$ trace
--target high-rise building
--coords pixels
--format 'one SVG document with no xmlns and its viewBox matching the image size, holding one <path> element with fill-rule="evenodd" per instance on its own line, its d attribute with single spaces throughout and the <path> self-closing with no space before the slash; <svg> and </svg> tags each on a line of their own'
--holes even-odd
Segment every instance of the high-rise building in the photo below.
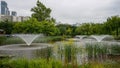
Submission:
<svg viewBox="0 0 120 68">
<path fill-rule="evenodd" d="M 17 16 L 17 12 L 16 11 L 12 11 L 11 14 L 11 16 Z"/>
<path fill-rule="evenodd" d="M 8 6 L 7 8 L 7 3 L 5 1 L 1 1 L 0 5 L 1 7 L 0 6 L 0 11 L 1 15 L 10 15 L 10 12 Z"/>
<path fill-rule="evenodd" d="M 2 0 L 0 2 L 0 21 L 5 21 L 6 20 L 14 22 L 22 22 L 29 19 L 29 17 L 27 15 L 26 17 L 22 16 L 17 16 L 17 12 L 16 11 L 12 11 L 10 15 L 10 12 L 7 4 L 8 3 Z"/>
</svg>

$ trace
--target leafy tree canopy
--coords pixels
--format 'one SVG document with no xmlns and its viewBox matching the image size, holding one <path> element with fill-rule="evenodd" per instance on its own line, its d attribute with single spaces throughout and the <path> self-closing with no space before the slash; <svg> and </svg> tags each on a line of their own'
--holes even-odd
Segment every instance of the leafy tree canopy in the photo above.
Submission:
<svg viewBox="0 0 120 68">
<path fill-rule="evenodd" d="M 36 6 L 31 9 L 31 10 L 33 13 L 32 12 L 32 17 L 36 18 L 37 20 L 41 22 L 42 21 L 46 21 L 44 20 L 51 21 L 55 22 L 55 19 L 53 18 L 51 18 L 50 13 L 51 13 L 51 9 L 46 7 L 45 5 L 38 0 L 37 1 Z"/>
<path fill-rule="evenodd" d="M 15 24 L 14 28 L 13 33 L 41 33 L 43 31 L 39 29 L 41 29 L 41 23 L 38 22 L 35 18 L 31 18 L 31 19 L 23 22 L 19 22 Z"/>
<path fill-rule="evenodd" d="M 112 34 L 116 34 L 117 37 L 119 35 L 120 27 L 120 17 L 118 16 L 111 16 L 113 17 L 109 17 L 107 20 L 107 22 L 105 22 L 106 28 L 110 29 L 111 32 L 112 30 Z"/>
<path fill-rule="evenodd" d="M 0 24 L 0 29 L 3 29 L 4 30 L 6 34 L 11 34 L 13 29 L 14 23 L 7 20 L 3 21 L 1 21 Z"/>
</svg>

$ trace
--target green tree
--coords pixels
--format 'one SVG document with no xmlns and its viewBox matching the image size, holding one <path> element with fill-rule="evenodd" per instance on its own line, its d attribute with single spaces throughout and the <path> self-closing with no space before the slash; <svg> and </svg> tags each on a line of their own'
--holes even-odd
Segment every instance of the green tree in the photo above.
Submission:
<svg viewBox="0 0 120 68">
<path fill-rule="evenodd" d="M 21 22 L 16 23 L 14 27 L 13 33 L 41 33 L 42 31 L 41 27 L 42 28 L 41 22 L 40 24 L 35 18 L 30 18 L 29 20 Z"/>
<path fill-rule="evenodd" d="M 60 32 L 59 32 L 58 28 L 56 28 L 54 23 L 49 21 L 42 21 L 41 23 L 42 27 L 41 30 L 42 28 L 42 33 L 46 35 L 59 35 Z"/>
<path fill-rule="evenodd" d="M 37 1 L 36 6 L 31 9 L 32 13 L 33 11 L 32 17 L 36 18 L 37 20 L 41 22 L 41 21 L 50 20 L 48 21 L 52 20 L 50 21 L 55 21 L 54 18 L 52 18 L 50 17 L 51 9 L 46 7 L 45 5 L 38 0 Z"/>
<path fill-rule="evenodd" d="M 12 22 L 10 22 L 7 20 L 5 21 L 0 22 L 0 29 L 3 29 L 4 30 L 6 34 L 11 34 L 13 29 L 14 23 Z"/>
<path fill-rule="evenodd" d="M 55 26 L 59 29 L 60 32 L 60 35 L 74 35 L 73 32 L 75 29 L 75 27 L 69 24 L 59 24 Z"/>
<path fill-rule="evenodd" d="M 58 35 L 59 34 L 59 30 L 56 28 L 54 23 L 49 21 L 44 21 L 40 22 L 35 19 L 37 18 L 30 18 L 29 20 L 21 22 L 16 23 L 14 27 L 13 33 L 22 33 L 27 34 L 28 33 L 33 34 L 42 33 L 46 35 Z"/>
<path fill-rule="evenodd" d="M 77 27 L 75 31 L 77 34 L 84 35 L 89 35 L 90 33 L 90 24 L 88 23 L 83 23 L 83 24 Z"/>
<path fill-rule="evenodd" d="M 100 34 L 104 34 L 103 25 L 104 24 L 98 23 L 91 23 L 90 30 L 90 34 L 94 34 L 99 35 Z"/>
<path fill-rule="evenodd" d="M 106 23 L 104 24 L 106 24 L 106 28 L 107 28 L 111 29 L 109 30 L 116 33 L 115 34 L 117 37 L 119 35 L 120 27 L 120 17 L 118 16 L 113 16 L 108 18 Z"/>
</svg>

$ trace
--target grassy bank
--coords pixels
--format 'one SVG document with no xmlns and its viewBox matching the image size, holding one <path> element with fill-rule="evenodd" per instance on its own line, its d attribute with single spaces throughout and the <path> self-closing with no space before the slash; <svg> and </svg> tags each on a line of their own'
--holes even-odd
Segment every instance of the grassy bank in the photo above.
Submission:
<svg viewBox="0 0 120 68">
<path fill-rule="evenodd" d="M 80 64 L 82 65 L 77 64 L 76 66 L 73 66 L 73 64 L 64 64 L 60 61 L 58 60 L 50 59 L 49 61 L 45 59 L 35 59 L 31 60 L 23 59 L 17 59 L 15 60 L 0 60 L 0 68 L 119 68 L 120 66 L 120 62 L 117 62 L 117 63 L 113 61 L 108 61 L 103 63 L 95 62 L 91 62 L 84 64 Z"/>
</svg>

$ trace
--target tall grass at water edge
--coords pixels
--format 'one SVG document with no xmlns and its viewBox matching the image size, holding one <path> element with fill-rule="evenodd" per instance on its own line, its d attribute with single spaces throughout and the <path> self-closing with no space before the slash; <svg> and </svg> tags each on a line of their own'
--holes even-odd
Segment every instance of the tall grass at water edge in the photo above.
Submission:
<svg viewBox="0 0 120 68">
<path fill-rule="evenodd" d="M 66 65 L 60 61 L 59 60 L 51 59 L 50 60 L 50 61 L 45 60 L 47 59 L 34 59 L 30 60 L 23 58 L 22 59 L 10 60 L 0 60 L 0 68 L 120 68 L 120 62 L 117 63 L 112 61 L 102 63 L 96 62 L 90 62 L 85 64 L 77 65 L 77 67 L 73 67 L 72 64 L 68 64 Z"/>
<path fill-rule="evenodd" d="M 82 46 L 78 46 L 81 44 L 74 44 L 74 42 L 68 41 L 70 42 L 65 43 L 67 42 L 58 43 L 58 44 L 54 46 L 57 46 L 57 50 L 55 50 L 58 54 L 60 59 L 61 59 L 63 63 L 64 61 L 64 65 L 66 65 L 66 66 L 70 64 L 71 64 L 72 67 L 77 67 L 79 66 L 79 62 L 77 62 L 82 60 L 78 59 L 78 55 L 81 55 L 85 53 L 87 54 L 87 63 L 86 61 L 82 63 L 84 64 L 84 63 L 86 64 L 90 62 L 100 62 L 98 65 L 98 67 L 98 68 L 100 67 L 99 65 L 103 65 L 102 66 L 101 68 L 104 68 L 104 64 L 103 62 L 110 60 L 112 59 L 108 59 L 110 58 L 109 57 L 109 54 L 112 52 L 116 52 L 120 54 L 119 49 L 119 47 L 120 45 L 115 45 L 117 44 L 111 45 L 99 43 L 94 43 L 90 44 L 90 43 L 85 45 L 84 47 L 84 44 L 82 48 Z M 83 56 L 86 57 L 86 55 Z M 113 60 L 112 58 L 113 62 L 114 60 L 114 59 Z M 118 58 L 120 59 L 120 57 Z M 83 57 L 82 59 L 84 59 Z M 120 62 L 120 60 L 118 61 Z M 90 65 L 92 65 L 91 63 Z"/>
<path fill-rule="evenodd" d="M 111 48 L 111 54 L 116 55 L 120 55 L 120 45 L 116 44 L 112 44 L 110 48 Z"/>
<path fill-rule="evenodd" d="M 88 54 L 88 59 L 90 59 L 95 60 L 93 59 L 97 60 L 96 59 L 103 61 L 101 60 L 107 59 L 107 54 L 109 54 L 109 50 L 108 46 L 107 46 L 103 44 L 97 43 L 95 44 L 86 44 L 86 51 Z"/>
</svg>

